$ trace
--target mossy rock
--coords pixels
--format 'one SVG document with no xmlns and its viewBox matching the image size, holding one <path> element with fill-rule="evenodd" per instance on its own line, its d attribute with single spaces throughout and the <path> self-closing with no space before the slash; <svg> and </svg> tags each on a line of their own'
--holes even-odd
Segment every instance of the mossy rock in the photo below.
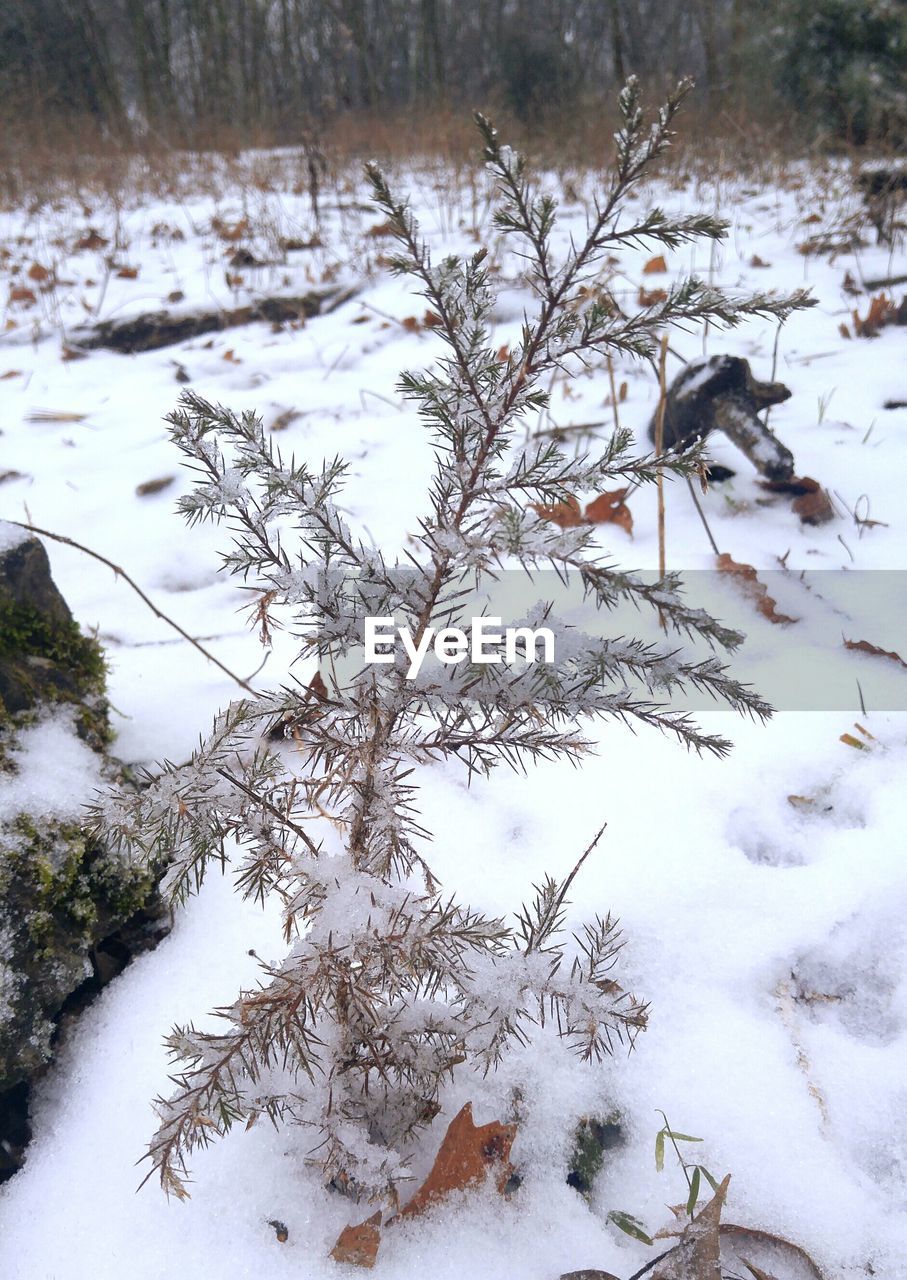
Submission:
<svg viewBox="0 0 907 1280">
<path fill-rule="evenodd" d="M 28 1078 L 48 1061 L 55 1019 L 68 998 L 86 981 L 96 978 L 92 951 L 133 916 L 145 909 L 154 889 L 154 875 L 149 869 L 127 865 L 75 824 L 39 820 L 23 813 L 0 834 L 0 975 L 7 977 L 0 996 L 0 1093 Z"/>
<path fill-rule="evenodd" d="M 109 744 L 112 738 L 105 692 L 106 665 L 100 643 L 81 632 L 52 579 L 46 551 L 37 539 L 29 537 L 0 552 L 0 723 L 17 722 L 43 704 L 69 704 L 75 708 L 78 733 L 97 749 Z"/>
<path fill-rule="evenodd" d="M 87 832 L 78 821 L 80 804 L 89 802 L 93 768 L 86 769 L 86 795 L 60 795 L 51 752 L 45 766 L 29 763 L 32 773 L 13 805 L 7 800 L 0 830 L 0 1181 L 17 1169 L 28 1134 L 27 1110 L 31 1083 L 46 1069 L 63 1026 L 137 953 L 153 946 L 169 931 L 169 916 L 155 886 L 163 868 L 132 861 Z M 97 764 L 96 781 L 129 774 L 107 751 L 112 735 L 105 687 L 106 665 L 100 644 L 81 632 L 51 578 L 46 551 L 35 538 L 19 538 L 0 522 L 0 789 L 16 785 L 28 733 L 40 732 L 48 721 L 55 721 L 63 743 Z"/>
</svg>

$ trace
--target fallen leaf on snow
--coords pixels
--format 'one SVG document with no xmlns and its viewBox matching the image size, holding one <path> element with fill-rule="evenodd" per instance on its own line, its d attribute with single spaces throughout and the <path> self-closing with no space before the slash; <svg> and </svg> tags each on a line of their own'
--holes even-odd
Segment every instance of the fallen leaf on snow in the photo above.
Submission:
<svg viewBox="0 0 907 1280">
<path fill-rule="evenodd" d="M 585 514 L 586 522 L 597 523 L 614 523 L 625 529 L 628 534 L 632 534 L 633 526 L 633 519 L 629 508 L 624 502 L 627 492 L 627 487 L 618 490 L 603 494 L 587 505 Z"/>
<path fill-rule="evenodd" d="M 907 664 L 896 651 L 886 651 L 881 648 L 876 646 L 865 640 L 860 640 L 856 641 L 845 639 L 844 644 L 847 649 L 864 652 L 872 655 L 886 658 L 895 662 L 901 666 L 907 668 Z"/>
<path fill-rule="evenodd" d="M 96 250 L 104 247 L 109 243 L 107 239 L 99 234 L 94 228 L 89 227 L 88 231 L 85 233 L 75 242 L 74 249 L 78 251 L 89 250 Z"/>
<path fill-rule="evenodd" d="M 755 568 L 750 565 L 736 562 L 726 553 L 721 553 L 717 558 L 717 566 L 720 572 L 734 576 L 740 581 L 744 594 L 753 601 L 759 613 L 773 624 L 779 625 L 792 623 L 798 620 L 778 612 L 774 598 L 770 596 L 766 587 L 758 578 Z"/>
<path fill-rule="evenodd" d="M 792 477 L 788 480 L 776 481 L 762 480 L 762 487 L 772 492 L 794 494 L 792 509 L 804 524 L 815 525 L 826 523 L 835 518 L 836 513 L 827 493 L 818 482 L 807 476 L 802 477 Z"/>
<path fill-rule="evenodd" d="M 662 273 L 667 272 L 667 265 L 663 255 L 658 255 L 649 260 L 643 268 L 643 275 Z"/>
<path fill-rule="evenodd" d="M 800 1246 L 783 1237 L 763 1230 L 727 1223 L 720 1226 L 723 1269 L 730 1270 L 739 1262 L 748 1268 L 756 1280 L 820 1280 L 826 1280 L 822 1272 L 811 1256 Z"/>
<path fill-rule="evenodd" d="M 363 1222 L 355 1225 L 349 1225 L 343 1229 L 330 1255 L 335 1261 L 360 1266 L 370 1269 L 374 1267 L 381 1239 L 380 1227 L 381 1223 L 381 1215 L 379 1211 Z"/>
<path fill-rule="evenodd" d="M 871 298 L 866 316 L 861 318 L 856 308 L 852 312 L 854 329 L 858 337 L 872 338 L 877 337 L 882 328 L 890 324 L 907 324 L 907 298 L 898 307 L 886 293 L 882 292 Z"/>
<path fill-rule="evenodd" d="M 286 429 L 293 421 L 301 416 L 300 411 L 294 408 L 290 408 L 277 415 L 269 427 L 273 431 L 278 431 Z"/>
<path fill-rule="evenodd" d="M 720 1217 L 731 1177 L 727 1174 L 714 1196 L 703 1209 L 683 1230 L 679 1244 L 666 1255 L 651 1273 L 651 1280 L 676 1280 L 679 1276 L 686 1280 L 721 1280 Z"/>
<path fill-rule="evenodd" d="M 617 524 L 632 536 L 633 524 L 632 513 L 624 501 L 628 490 L 623 488 L 600 495 L 587 505 L 584 514 L 576 498 L 571 497 L 565 502 L 548 505 L 544 504 L 532 504 L 532 508 L 543 519 L 557 524 L 562 528 L 574 527 L 585 525 L 608 523 Z"/>
<path fill-rule="evenodd" d="M 175 481 L 175 476 L 171 475 L 167 475 L 141 483 L 137 486 L 135 491 L 137 496 L 149 496 L 158 493 L 170 486 Z"/>
<path fill-rule="evenodd" d="M 576 498 L 570 497 L 567 502 L 551 504 L 532 504 L 532 509 L 543 519 L 557 524 L 562 528 L 574 527 L 586 523 Z"/>
<path fill-rule="evenodd" d="M 651 307 L 667 299 L 668 295 L 666 290 L 659 288 L 651 290 L 647 290 L 642 286 L 640 286 L 637 297 L 638 304 L 642 307 Z"/>
<path fill-rule="evenodd" d="M 490 1172 L 495 1171 L 497 1189 L 502 1192 L 513 1171 L 509 1159 L 510 1151 L 517 1132 L 517 1126 L 494 1121 L 478 1127 L 473 1122 L 471 1103 L 467 1103 L 450 1123 L 429 1175 L 400 1213 L 401 1217 L 419 1214 L 451 1193 L 481 1183 Z"/>
<path fill-rule="evenodd" d="M 247 218 L 243 217 L 234 224 L 227 223 L 215 215 L 211 220 L 211 228 L 224 242 L 234 243 L 246 237 L 250 230 L 250 224 Z"/>
</svg>

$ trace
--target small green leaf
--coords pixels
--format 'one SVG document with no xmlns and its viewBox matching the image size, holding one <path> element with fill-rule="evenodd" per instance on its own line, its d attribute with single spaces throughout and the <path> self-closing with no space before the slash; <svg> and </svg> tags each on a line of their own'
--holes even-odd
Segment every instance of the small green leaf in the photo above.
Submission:
<svg viewBox="0 0 907 1280">
<path fill-rule="evenodd" d="M 661 1129 L 656 1136 L 655 1149 L 655 1156 L 656 1170 L 659 1172 L 663 1171 L 664 1165 L 665 1135 L 665 1130 Z"/>
<path fill-rule="evenodd" d="M 702 1174 L 706 1179 L 714 1192 L 717 1194 L 720 1188 L 719 1184 L 716 1180 L 705 1167 L 700 1165 L 698 1166 L 701 1170 Z"/>
<path fill-rule="evenodd" d="M 689 1195 L 686 1208 L 689 1216 L 693 1215 L 699 1196 L 701 1181 L 701 1173 L 699 1165 L 694 1167 L 691 1179 Z"/>
<path fill-rule="evenodd" d="M 633 1216 L 621 1211 L 610 1211 L 607 1219 L 626 1234 L 650 1246 L 654 1244 L 653 1238 L 647 1234 L 643 1224 Z"/>
<path fill-rule="evenodd" d="M 672 1131 L 668 1131 L 667 1135 L 675 1141 L 694 1142 L 703 1142 L 702 1138 L 692 1136 Z"/>
</svg>

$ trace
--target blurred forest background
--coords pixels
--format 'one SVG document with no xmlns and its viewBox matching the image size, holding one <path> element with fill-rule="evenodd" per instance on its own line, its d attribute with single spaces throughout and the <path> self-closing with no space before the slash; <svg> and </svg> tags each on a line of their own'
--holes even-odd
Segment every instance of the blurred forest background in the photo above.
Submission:
<svg viewBox="0 0 907 1280">
<path fill-rule="evenodd" d="M 694 130 L 752 139 L 755 133 L 788 148 L 869 144 L 902 148 L 907 120 L 907 0 L 0 0 L 0 114 L 7 147 L 94 143 L 125 148 L 238 146 L 292 143 L 325 136 L 355 146 L 427 145 L 457 136 L 452 120 L 462 120 L 470 147 L 469 109 L 484 106 L 526 134 L 581 146 L 591 130 L 603 128 L 618 86 L 634 71 L 655 94 L 683 74 L 696 77 L 698 113 L 688 117 Z"/>
</svg>

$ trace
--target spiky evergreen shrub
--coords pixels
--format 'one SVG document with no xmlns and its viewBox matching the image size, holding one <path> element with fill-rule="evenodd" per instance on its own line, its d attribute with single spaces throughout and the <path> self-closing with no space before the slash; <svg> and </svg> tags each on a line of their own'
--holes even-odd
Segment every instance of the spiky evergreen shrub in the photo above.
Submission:
<svg viewBox="0 0 907 1280">
<path fill-rule="evenodd" d="M 280 618 L 295 631 L 302 659 L 319 659 L 323 686 L 286 688 L 229 705 L 188 765 L 165 767 L 143 794 L 106 798 L 96 816 L 109 835 L 170 864 L 169 890 L 178 899 L 197 888 L 211 865 L 231 865 L 238 891 L 254 899 L 276 894 L 284 914 L 287 957 L 220 1014 L 221 1031 L 177 1027 L 166 1042 L 179 1065 L 174 1095 L 156 1102 L 161 1122 L 149 1153 L 166 1191 L 184 1195 L 185 1158 L 198 1146 L 257 1116 L 307 1126 L 326 1179 L 370 1198 L 393 1197 L 420 1129 L 439 1112 L 443 1083 L 457 1070 L 488 1070 L 537 1023 L 552 1022 L 581 1057 L 595 1063 L 645 1026 L 646 1008 L 614 980 L 619 938 L 614 919 L 594 919 L 574 938 L 564 938 L 564 906 L 575 869 L 563 882 L 548 878 L 511 922 L 482 914 L 441 891 L 425 857 L 428 834 L 419 824 L 417 771 L 445 758 L 485 776 L 498 764 L 583 755 L 592 722 L 614 718 L 656 726 L 697 749 L 723 754 L 729 745 L 663 703 L 673 690 L 696 686 L 740 711 L 765 716 L 766 704 L 730 677 L 717 657 L 695 662 L 637 641 L 600 639 L 571 630 L 564 657 L 527 679 L 524 665 L 439 666 L 407 680 L 405 656 L 339 680 L 334 661 L 361 643 L 365 615 L 403 618 L 417 641 L 436 620 L 456 621 L 464 582 L 482 581 L 505 564 L 574 572 L 601 609 L 626 599 L 659 610 L 668 628 L 706 638 L 717 649 L 733 649 L 742 638 L 682 600 L 671 576 L 653 586 L 602 562 L 590 527 L 560 529 L 533 510 L 616 479 L 652 480 L 660 468 L 687 475 L 701 467 L 699 455 L 633 458 L 629 432 L 617 432 L 600 456 L 567 457 L 556 441 L 526 446 L 520 426 L 547 403 L 541 380 L 552 370 L 613 352 L 651 358 L 665 325 L 703 320 L 730 325 L 753 314 L 785 317 L 804 296 L 731 298 L 693 279 L 674 286 L 664 300 L 626 319 L 601 290 L 592 301 L 583 285 L 603 257 L 628 244 L 652 242 L 672 248 L 692 239 L 722 237 L 725 226 L 710 216 L 671 217 L 655 209 L 637 221 L 623 214 L 624 199 L 669 143 L 671 121 L 688 86 L 682 85 L 649 126 L 634 81 L 623 92 L 614 168 L 584 241 L 559 261 L 550 247 L 556 204 L 532 188 L 523 163 L 479 117 L 487 162 L 501 198 L 495 226 L 520 243 L 537 306 L 505 361 L 496 351 L 489 322 L 494 296 L 484 254 L 433 261 L 411 213 L 374 166 L 367 169 L 376 201 L 397 239 L 396 270 L 411 277 L 436 315 L 446 352 L 432 369 L 402 375 L 402 392 L 416 403 L 434 443 L 434 477 L 406 573 L 359 539 L 335 505 L 346 468 L 339 459 L 316 470 L 281 457 L 254 414 L 238 416 L 188 393 L 171 419 L 174 440 L 200 478 L 181 508 L 189 521 L 224 520 L 234 535 L 225 566 L 258 589 L 263 627 Z M 291 750 L 269 748 L 263 730 L 283 724 Z M 331 853 L 322 842 L 326 821 L 343 833 L 343 851 Z"/>
</svg>

